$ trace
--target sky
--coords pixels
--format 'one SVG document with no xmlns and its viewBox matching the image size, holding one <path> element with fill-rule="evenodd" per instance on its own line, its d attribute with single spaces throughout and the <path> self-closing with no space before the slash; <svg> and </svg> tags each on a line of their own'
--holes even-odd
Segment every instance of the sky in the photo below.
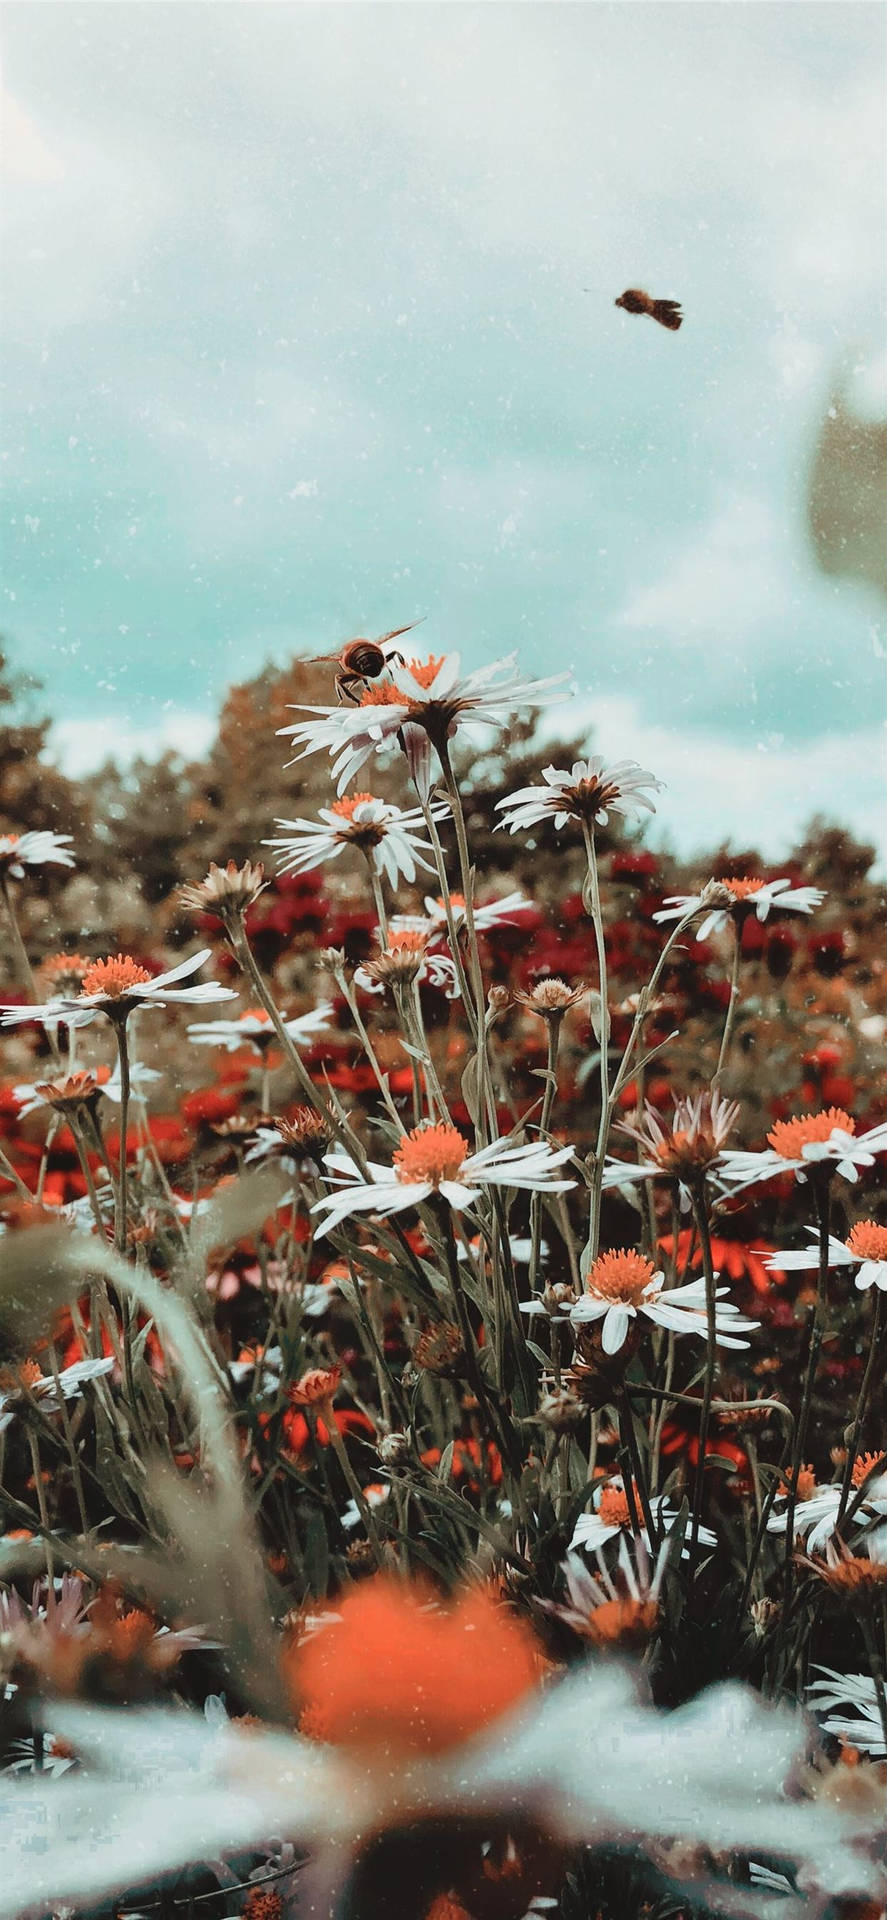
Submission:
<svg viewBox="0 0 887 1920">
<path fill-rule="evenodd" d="M 596 752 L 638 759 L 666 781 L 657 830 L 687 852 L 727 835 L 777 858 L 817 809 L 887 846 L 886 609 L 873 588 L 817 572 L 804 520 L 807 471 L 821 422 L 839 384 L 871 415 L 887 405 L 886 10 L 879 5 L 720 0 L 567 4 L 116 4 L 8 4 L 4 33 L 3 631 L 15 663 L 43 677 L 59 761 L 76 773 L 115 753 L 204 750 L 226 686 L 278 661 L 422 618 L 421 647 L 481 664 L 516 649 L 528 672 L 569 670 L 572 697 L 548 731 L 585 729 Z M 686 319 L 677 335 L 613 307 L 627 284 L 682 300 Z"/>
</svg>

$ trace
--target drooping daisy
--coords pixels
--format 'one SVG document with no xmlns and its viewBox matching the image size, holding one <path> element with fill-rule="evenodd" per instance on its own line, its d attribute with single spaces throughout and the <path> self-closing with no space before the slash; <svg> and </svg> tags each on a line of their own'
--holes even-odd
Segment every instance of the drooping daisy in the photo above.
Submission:
<svg viewBox="0 0 887 1920">
<path fill-rule="evenodd" d="M 828 1263 L 830 1267 L 854 1265 L 858 1268 L 853 1283 L 858 1290 L 867 1290 L 873 1286 L 887 1292 L 887 1227 L 867 1218 L 854 1223 L 845 1242 L 830 1234 Z M 807 1249 L 775 1251 L 764 1256 L 767 1269 L 800 1270 L 817 1269 L 819 1264 L 818 1235 L 815 1229 L 807 1228 L 813 1244 Z"/>
<path fill-rule="evenodd" d="M 71 869 L 76 863 L 70 849 L 71 835 L 61 835 L 49 830 L 33 830 L 20 834 L 12 833 L 0 835 L 0 877 L 25 878 L 26 868 L 49 864 L 57 864 Z"/>
<path fill-rule="evenodd" d="M 45 1106 L 61 1114 L 75 1113 L 83 1107 L 95 1104 L 103 1097 L 119 1103 L 121 1096 L 121 1082 L 119 1060 L 112 1071 L 104 1065 L 90 1071 L 78 1071 L 59 1080 L 15 1085 L 13 1095 L 19 1104 L 20 1117 L 25 1118 Z M 150 1085 L 162 1078 L 161 1073 L 137 1061 L 130 1068 L 131 1091 L 134 1095 L 144 1097 Z"/>
<path fill-rule="evenodd" d="M 277 1036 L 268 1014 L 263 1009 L 248 1009 L 236 1019 L 193 1023 L 187 1028 L 188 1038 L 196 1044 L 221 1046 L 226 1052 L 234 1052 L 251 1045 L 262 1058 L 276 1042 Z M 327 1028 L 333 1011 L 330 1003 L 322 1003 L 307 1013 L 284 1021 L 285 1030 L 297 1044 L 301 1044 Z"/>
<path fill-rule="evenodd" d="M 725 1142 L 740 1112 L 739 1103 L 724 1100 L 718 1092 L 703 1091 L 693 1096 L 677 1098 L 670 1125 L 652 1103 L 645 1103 L 641 1125 L 621 1123 L 619 1130 L 635 1140 L 643 1148 L 643 1157 L 637 1164 L 611 1159 L 604 1164 L 603 1185 L 607 1189 L 656 1178 L 676 1179 L 685 1188 L 719 1165 Z"/>
<path fill-rule="evenodd" d="M 706 1338 L 707 1320 L 704 1278 L 667 1290 L 663 1271 L 655 1271 L 651 1260 L 633 1250 L 610 1250 L 598 1256 L 589 1271 L 583 1296 L 571 1310 L 570 1318 L 574 1326 L 602 1319 L 602 1347 L 606 1354 L 619 1352 L 628 1334 L 631 1322 L 639 1313 L 670 1332 Z M 736 1336 L 760 1324 L 740 1314 L 736 1307 L 725 1300 L 727 1288 L 718 1288 L 715 1318 L 718 1345 L 744 1349 L 750 1342 Z"/>
<path fill-rule="evenodd" d="M 386 989 L 423 983 L 443 991 L 449 999 L 457 999 L 461 992 L 455 960 L 448 954 L 429 951 L 429 931 L 418 932 L 391 924 L 387 942 L 366 964 L 355 969 L 354 981 L 363 991 L 376 994 L 381 993 Z"/>
<path fill-rule="evenodd" d="M 668 1556 L 668 1543 L 664 1540 L 653 1566 L 642 1534 L 631 1537 L 621 1528 L 615 1578 L 600 1548 L 596 1551 L 597 1575 L 592 1574 L 577 1552 L 570 1552 L 563 1566 L 568 1596 L 567 1605 L 541 1601 L 542 1607 L 572 1629 L 579 1637 L 595 1645 L 626 1650 L 642 1650 L 656 1629 L 659 1616 L 659 1596 Z M 629 1537 L 633 1538 L 633 1553 L 629 1546 Z"/>
<path fill-rule="evenodd" d="M 818 1166 L 831 1167 L 847 1181 L 856 1182 L 861 1168 L 873 1166 L 876 1155 L 887 1152 L 887 1123 L 883 1122 L 857 1137 L 855 1122 L 845 1110 L 831 1106 L 822 1112 L 776 1123 L 767 1136 L 770 1150 L 725 1152 L 719 1166 L 719 1176 L 735 1190 L 770 1180 L 793 1170 L 801 1183 Z"/>
<path fill-rule="evenodd" d="M 282 836 L 262 843 L 277 850 L 279 873 L 301 873 L 340 856 L 349 847 L 362 852 L 378 874 L 384 873 L 393 887 L 401 874 L 408 883 L 415 881 L 418 867 L 430 873 L 434 865 L 424 856 L 434 850 L 423 836 L 426 821 L 420 808 L 404 810 L 367 792 L 342 797 L 327 808 L 320 808 L 317 822 L 306 819 L 277 819 L 274 824 L 285 831 Z M 451 811 L 446 803 L 436 803 L 431 808 L 434 819 L 443 819 Z"/>
<path fill-rule="evenodd" d="M 534 1191 L 565 1192 L 576 1182 L 553 1177 L 574 1152 L 572 1146 L 554 1150 L 538 1140 L 514 1147 L 499 1139 L 472 1154 L 464 1136 L 450 1124 L 427 1124 L 416 1127 L 403 1137 L 393 1156 L 392 1167 L 368 1161 L 368 1180 L 345 1152 L 334 1148 L 324 1161 L 330 1179 L 339 1183 L 340 1190 L 319 1201 L 311 1211 L 325 1215 L 317 1237 L 329 1232 L 352 1214 L 367 1212 L 385 1216 L 417 1206 L 438 1193 L 453 1207 L 461 1209 L 477 1200 L 485 1187 L 513 1187 Z"/>
<path fill-rule="evenodd" d="M 164 1005 L 176 1002 L 206 1003 L 238 997 L 234 990 L 214 983 L 203 983 L 181 988 L 177 983 L 195 972 L 213 955 L 208 947 L 181 962 L 175 967 L 154 977 L 130 956 L 121 954 L 92 962 L 83 979 L 83 989 L 77 997 L 59 999 L 42 1005 L 22 1004 L 0 1005 L 0 1025 L 9 1026 L 35 1021 L 48 1025 L 63 1024 L 70 1027 L 83 1027 L 102 1015 L 121 1025 L 137 1007 L 147 1004 Z"/>
<path fill-rule="evenodd" d="M 547 704 L 564 675 L 528 681 L 514 671 L 515 655 L 463 675 L 459 653 L 399 664 L 389 661 L 383 674 L 365 684 L 356 706 L 295 707 L 311 718 L 278 730 L 299 748 L 295 761 L 321 749 L 330 752 L 340 794 L 373 754 L 400 740 L 409 760 L 411 771 L 423 800 L 428 798 L 431 785 L 431 746 L 448 753 L 448 741 L 462 728 L 473 723 L 506 723 L 523 708 Z"/>
<path fill-rule="evenodd" d="M 652 916 L 655 922 L 664 923 L 681 919 L 695 912 L 707 912 L 696 933 L 696 941 L 703 944 L 712 932 L 720 930 L 731 916 L 740 923 L 753 913 L 762 924 L 774 909 L 809 914 L 826 898 L 824 891 L 815 887 L 794 887 L 788 878 L 767 881 L 757 878 L 725 878 L 712 882 L 698 894 L 668 896 L 665 905 Z"/>
<path fill-rule="evenodd" d="M 624 1538 L 631 1529 L 632 1519 L 628 1496 L 622 1477 L 617 1475 L 597 1486 L 592 1497 L 592 1511 L 580 1515 L 576 1522 L 570 1544 L 571 1553 L 583 1548 L 596 1552 L 616 1537 Z M 678 1510 L 671 1505 L 665 1496 L 657 1496 L 650 1501 L 651 1512 L 660 1535 L 667 1534 L 678 1516 Z M 641 1502 L 637 1488 L 632 1489 L 635 1516 L 640 1524 L 640 1536 L 648 1553 L 652 1550 L 643 1522 Z M 717 1544 L 716 1534 L 701 1525 L 698 1530 L 699 1545 L 713 1546 Z M 682 1551 L 685 1558 L 689 1552 L 689 1545 L 685 1542 Z"/>
<path fill-rule="evenodd" d="M 821 1723 L 825 1732 L 876 1758 L 883 1758 L 887 1753 L 875 1682 L 869 1675 L 861 1673 L 843 1675 L 825 1666 L 816 1669 L 823 1677 L 809 1684 L 806 1690 L 814 1711 L 818 1714 L 824 1710 L 845 1709 L 839 1712 L 832 1711 Z M 846 1711 L 847 1707 L 856 1710 L 851 1714 Z"/>
<path fill-rule="evenodd" d="M 513 833 L 551 819 L 558 831 L 574 820 L 593 828 L 595 824 L 606 825 L 611 811 L 627 817 L 639 817 L 644 811 L 655 812 L 655 805 L 644 788 L 659 792 L 664 784 L 634 761 L 624 761 L 608 766 L 600 755 L 578 761 L 567 771 L 550 766 L 543 770 L 544 786 L 528 786 L 497 802 L 495 808 L 503 813 L 501 825 Z"/>
</svg>

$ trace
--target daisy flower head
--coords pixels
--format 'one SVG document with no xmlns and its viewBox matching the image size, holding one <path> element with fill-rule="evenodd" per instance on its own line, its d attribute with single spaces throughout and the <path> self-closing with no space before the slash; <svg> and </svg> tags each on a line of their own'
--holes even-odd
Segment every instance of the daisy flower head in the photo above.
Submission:
<svg viewBox="0 0 887 1920">
<path fill-rule="evenodd" d="M 459 653 L 419 660 L 388 661 L 382 674 L 365 683 L 355 706 L 299 707 L 310 718 L 279 730 L 293 740 L 296 761 L 323 749 L 331 755 L 340 795 L 373 754 L 399 743 L 407 756 L 414 781 L 423 800 L 430 796 L 432 773 L 431 747 L 444 762 L 448 761 L 450 740 L 465 726 L 477 723 L 506 724 L 522 709 L 548 703 L 565 675 L 536 680 L 523 679 L 515 670 L 515 655 L 463 675 Z"/>
<path fill-rule="evenodd" d="M 821 1722 L 824 1732 L 875 1758 L 883 1758 L 887 1753 L 887 1748 L 875 1682 L 869 1675 L 860 1673 L 843 1675 L 825 1666 L 816 1670 L 822 1676 L 808 1685 L 807 1694 L 815 1713 L 827 1712 L 829 1716 Z"/>
<path fill-rule="evenodd" d="M 882 1123 L 857 1136 L 855 1121 L 843 1108 L 831 1107 L 820 1112 L 803 1115 L 791 1120 L 777 1122 L 767 1135 L 768 1149 L 745 1152 L 725 1152 L 719 1167 L 719 1176 L 735 1190 L 767 1181 L 793 1171 L 800 1183 L 818 1169 L 824 1174 L 835 1173 L 854 1184 L 858 1179 L 860 1170 L 870 1168 L 879 1154 L 887 1152 L 887 1123 Z"/>
<path fill-rule="evenodd" d="M 269 1015 L 262 1009 L 247 1009 L 236 1019 L 193 1023 L 187 1028 L 188 1038 L 196 1044 L 221 1046 L 226 1052 L 236 1052 L 249 1044 L 262 1058 L 276 1041 L 276 1034 Z M 285 1031 L 298 1044 L 308 1041 L 328 1027 L 332 1011 L 330 1003 L 322 1003 L 307 1013 L 284 1021 Z"/>
<path fill-rule="evenodd" d="M 826 897 L 823 890 L 813 887 L 793 887 L 790 879 L 782 878 L 766 881 L 759 878 L 728 877 L 712 881 L 697 894 L 667 896 L 664 906 L 653 915 L 654 921 L 661 923 L 679 920 L 698 912 L 706 914 L 695 935 L 698 943 L 706 942 L 712 932 L 721 930 L 732 917 L 740 927 L 753 913 L 761 924 L 776 910 L 810 914 Z"/>
<path fill-rule="evenodd" d="M 613 1539 L 621 1539 L 632 1530 L 633 1516 L 647 1553 L 652 1547 L 643 1524 L 641 1500 L 637 1488 L 632 1485 L 630 1502 L 623 1478 L 617 1475 L 597 1485 L 592 1496 L 592 1511 L 581 1514 L 577 1519 L 570 1544 L 571 1554 L 582 1548 L 597 1552 Z M 659 1533 L 666 1533 L 678 1517 L 678 1510 L 662 1495 L 651 1499 L 650 1508 Z M 716 1535 L 708 1528 L 700 1526 L 698 1536 L 700 1545 L 713 1546 L 717 1544 Z M 689 1547 L 686 1543 L 683 1548 L 684 1558 L 689 1553 Z"/>
<path fill-rule="evenodd" d="M 61 835 L 49 830 L 32 830 L 22 834 L 10 833 L 0 835 L 0 880 L 25 878 L 27 868 L 50 864 L 71 868 L 76 864 L 70 849 L 71 835 Z"/>
<path fill-rule="evenodd" d="M 337 1182 L 338 1190 L 319 1201 L 311 1211 L 325 1215 L 317 1237 L 323 1236 L 352 1214 L 373 1213 L 386 1216 L 416 1207 L 438 1195 L 458 1210 L 476 1201 L 485 1188 L 520 1188 L 532 1191 L 563 1192 L 572 1188 L 576 1182 L 555 1177 L 573 1152 L 572 1146 L 554 1150 L 538 1140 L 514 1147 L 499 1139 L 473 1154 L 464 1136 L 451 1124 L 429 1123 L 412 1128 L 395 1150 L 391 1167 L 368 1161 L 366 1179 L 347 1153 L 334 1148 L 324 1161 L 330 1180 Z"/>
<path fill-rule="evenodd" d="M 236 998 L 235 990 L 213 983 L 202 983 L 183 988 L 179 983 L 194 973 L 211 957 L 211 949 L 206 948 L 156 977 L 129 956 L 120 953 L 91 963 L 83 977 L 81 993 L 69 999 L 63 997 L 43 1005 L 0 1005 L 0 1025 L 10 1026 L 36 1020 L 46 1025 L 64 1024 L 71 1027 L 83 1027 L 102 1015 L 121 1026 L 139 1006 L 147 1004 L 164 1006 L 175 1002 L 204 1003 Z"/>
<path fill-rule="evenodd" d="M 641 1534 L 634 1536 L 634 1553 L 629 1548 L 627 1531 L 620 1529 L 616 1573 L 611 1572 L 600 1549 L 596 1553 L 598 1572 L 594 1576 L 577 1553 L 571 1552 L 563 1566 L 568 1596 L 567 1605 L 541 1604 L 578 1635 L 598 1646 L 618 1647 L 625 1651 L 643 1651 L 656 1629 L 659 1617 L 659 1594 L 669 1551 L 666 1542 L 660 1550 L 655 1567 L 651 1565 L 648 1549 Z"/>
<path fill-rule="evenodd" d="M 213 914 L 225 921 L 231 919 L 239 923 L 248 908 L 254 904 L 267 885 L 262 864 L 249 861 L 238 867 L 232 858 L 223 868 L 212 862 L 208 874 L 202 883 L 181 887 L 179 897 L 183 905 L 192 912 Z"/>
<path fill-rule="evenodd" d="M 887 1227 L 870 1219 L 864 1219 L 855 1223 L 844 1240 L 830 1234 L 828 1246 L 829 1267 L 856 1265 L 854 1280 L 857 1289 L 864 1291 L 874 1286 L 887 1292 Z M 775 1251 L 763 1256 L 767 1269 L 798 1270 L 816 1270 L 819 1265 L 818 1234 L 815 1229 L 808 1228 L 812 1243 L 807 1249 Z"/>
<path fill-rule="evenodd" d="M 514 997 L 518 1003 L 548 1022 L 559 1023 L 567 1012 L 588 995 L 590 989 L 583 983 L 572 989 L 560 977 L 552 976 L 540 980 L 528 991 L 516 991 Z"/>
<path fill-rule="evenodd" d="M 512 924 L 516 916 L 532 910 L 534 902 L 519 890 L 514 890 L 508 894 L 483 902 L 473 902 L 474 925 L 478 932 L 488 932 L 500 926 Z M 464 895 L 458 892 L 448 894 L 446 904 L 442 896 L 426 896 L 424 900 L 425 914 L 424 922 L 417 916 L 401 916 L 399 924 L 408 922 L 412 925 L 427 925 L 433 935 L 445 935 L 448 930 L 447 906 L 454 925 L 458 931 L 466 919 L 466 905 Z"/>
<path fill-rule="evenodd" d="M 620 1249 L 601 1253 L 588 1270 L 583 1296 L 571 1310 L 570 1318 L 575 1327 L 600 1320 L 603 1352 L 614 1355 L 624 1345 L 631 1323 L 639 1314 L 672 1333 L 706 1337 L 707 1321 L 704 1278 L 666 1290 L 664 1272 L 654 1270 L 652 1261 L 632 1250 Z M 748 1341 L 737 1336 L 760 1324 L 740 1314 L 736 1307 L 724 1299 L 727 1289 L 718 1287 L 715 1313 L 716 1339 L 721 1346 L 747 1348 Z"/>
<path fill-rule="evenodd" d="M 404 810 L 367 792 L 340 797 L 328 808 L 320 808 L 317 821 L 300 818 L 275 820 L 276 827 L 285 830 L 282 836 L 263 843 L 277 851 L 279 873 L 301 873 L 339 857 L 349 847 L 362 852 L 376 873 L 385 875 L 393 887 L 401 875 L 409 884 L 415 881 L 418 867 L 428 872 L 435 870 L 425 855 L 434 850 L 422 836 L 426 820 L 420 807 Z M 451 811 L 446 803 L 436 802 L 429 808 L 434 819 L 442 819 Z"/>
<path fill-rule="evenodd" d="M 846 1507 L 841 1485 L 819 1485 L 811 1469 L 802 1469 L 798 1476 L 798 1495 L 792 1521 L 794 1534 L 804 1539 L 809 1553 L 816 1553 L 827 1544 L 835 1531 L 842 1504 Z M 862 1503 L 855 1509 L 854 1519 L 860 1525 L 887 1517 L 887 1474 L 880 1474 L 869 1480 Z M 787 1527 L 790 1503 L 787 1497 L 780 1500 L 767 1522 L 768 1532 L 785 1535 Z M 855 1460 L 851 1483 L 856 1490 L 878 1462 L 878 1457 L 864 1455 Z"/>
<path fill-rule="evenodd" d="M 740 1111 L 738 1103 L 724 1100 L 718 1092 L 703 1091 L 676 1100 L 670 1124 L 652 1103 L 645 1103 L 641 1124 L 622 1123 L 619 1130 L 635 1140 L 644 1151 L 638 1165 L 609 1159 L 604 1168 L 604 1187 L 609 1188 L 658 1177 L 665 1177 L 679 1181 L 685 1189 L 719 1165 L 725 1143 Z"/>
<path fill-rule="evenodd" d="M 78 1070 L 53 1081 L 19 1084 L 12 1089 L 23 1118 L 46 1107 L 63 1115 L 75 1114 L 83 1107 L 96 1110 L 102 1098 L 108 1098 L 118 1104 L 122 1095 L 119 1060 L 112 1071 L 104 1065 L 90 1071 Z M 137 1061 L 130 1067 L 130 1082 L 133 1095 L 144 1098 L 150 1085 L 162 1077 L 159 1072 Z"/>
<path fill-rule="evenodd" d="M 611 811 L 637 819 L 645 811 L 652 813 L 656 808 L 648 793 L 661 791 L 664 783 L 632 761 L 624 761 L 608 766 L 600 755 L 577 762 L 568 771 L 550 766 L 542 770 L 545 786 L 529 786 L 497 802 L 495 807 L 504 814 L 500 824 L 513 833 L 552 819 L 558 831 L 576 820 L 590 829 L 596 824 L 606 825 Z"/>
</svg>

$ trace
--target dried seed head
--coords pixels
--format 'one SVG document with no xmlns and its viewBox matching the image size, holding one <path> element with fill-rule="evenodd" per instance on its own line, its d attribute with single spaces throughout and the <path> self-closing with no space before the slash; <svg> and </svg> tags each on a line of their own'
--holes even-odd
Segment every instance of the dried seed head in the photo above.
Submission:
<svg viewBox="0 0 887 1920">
<path fill-rule="evenodd" d="M 192 912 L 209 912 L 225 919 L 239 920 L 259 896 L 267 884 L 262 863 L 247 861 L 240 867 L 231 859 L 223 869 L 213 862 L 203 882 L 180 889 L 179 897 L 183 905 Z"/>
<path fill-rule="evenodd" d="M 387 947 L 383 948 L 374 959 L 367 963 L 364 970 L 375 981 L 382 985 L 409 984 L 417 979 L 423 967 L 428 944 L 427 937 L 421 933 L 409 931 L 395 931 L 390 934 Z"/>
<path fill-rule="evenodd" d="M 263 1888 L 260 1884 L 249 1891 L 242 1912 L 242 1920 L 283 1920 L 283 1901 L 280 1892 L 274 1888 Z"/>
<path fill-rule="evenodd" d="M 541 980 L 528 992 L 518 991 L 514 998 L 531 1011 L 548 1020 L 560 1020 L 568 1010 L 582 999 L 588 990 L 584 984 L 572 989 L 561 978 L 554 977 Z"/>
<path fill-rule="evenodd" d="M 587 1410 L 576 1394 L 568 1386 L 548 1392 L 539 1405 L 536 1416 L 540 1423 L 554 1433 L 569 1433 L 577 1430 L 587 1416 Z"/>
<path fill-rule="evenodd" d="M 414 1363 L 423 1371 L 442 1378 L 457 1378 L 461 1374 L 465 1356 L 464 1343 L 459 1329 L 454 1323 L 442 1321 L 427 1327 L 418 1337 L 413 1353 Z"/>
<path fill-rule="evenodd" d="M 306 1105 L 298 1105 L 289 1119 L 276 1119 L 273 1124 L 285 1147 L 295 1150 L 298 1154 L 318 1162 L 322 1161 L 333 1137 L 334 1126 L 330 1117 L 320 1113 Z"/>
<path fill-rule="evenodd" d="M 321 1411 L 329 1408 L 341 1382 L 341 1369 L 337 1367 L 325 1368 L 318 1367 L 307 1370 L 289 1389 L 289 1399 L 294 1406 L 304 1408 L 316 1408 Z"/>
<path fill-rule="evenodd" d="M 380 1462 L 387 1467 L 392 1468 L 400 1467 L 407 1462 L 410 1452 L 410 1442 L 407 1434 L 401 1431 L 395 1431 L 383 1436 L 379 1443 L 377 1451 Z"/>
</svg>

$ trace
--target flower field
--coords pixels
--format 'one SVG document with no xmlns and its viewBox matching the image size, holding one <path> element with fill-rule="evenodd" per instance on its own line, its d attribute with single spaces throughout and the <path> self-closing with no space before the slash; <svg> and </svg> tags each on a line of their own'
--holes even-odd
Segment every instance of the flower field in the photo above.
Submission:
<svg viewBox="0 0 887 1920">
<path fill-rule="evenodd" d="M 0 1809 L 0 1917 L 189 1920 L 694 1920 L 729 1914 L 876 1920 L 887 1898 L 887 1426 L 882 1306 L 887 1286 L 887 972 L 872 852 L 821 821 L 781 867 L 723 847 L 689 868 L 642 838 L 669 772 L 537 740 L 537 716 L 566 692 L 510 660 L 469 672 L 456 654 L 430 655 L 407 630 L 233 691 L 210 762 L 32 794 L 14 753 L 0 780 L 4 977 L 0 1098 Z"/>
</svg>

